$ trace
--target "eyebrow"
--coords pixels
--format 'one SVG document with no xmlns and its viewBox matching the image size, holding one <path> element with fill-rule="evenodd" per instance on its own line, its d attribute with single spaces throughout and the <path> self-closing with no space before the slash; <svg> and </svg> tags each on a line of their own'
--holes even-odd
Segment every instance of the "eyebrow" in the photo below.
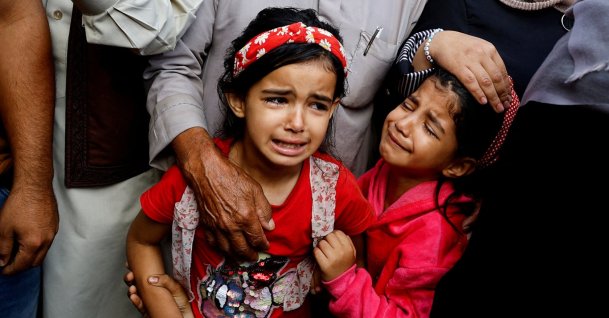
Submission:
<svg viewBox="0 0 609 318">
<path fill-rule="evenodd" d="M 289 89 L 264 89 L 263 91 L 262 89 L 262 93 L 269 94 L 285 96 L 288 95 L 294 95 L 293 91 Z M 310 96 L 318 100 L 328 102 L 333 102 L 332 98 L 328 97 L 328 96 L 316 93 L 314 93 Z"/>
</svg>

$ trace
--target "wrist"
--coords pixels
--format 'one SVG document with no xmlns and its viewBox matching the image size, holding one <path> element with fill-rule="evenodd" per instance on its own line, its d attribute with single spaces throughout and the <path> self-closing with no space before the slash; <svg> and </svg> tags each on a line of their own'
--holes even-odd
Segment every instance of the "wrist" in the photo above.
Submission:
<svg viewBox="0 0 609 318">
<path fill-rule="evenodd" d="M 208 149 L 215 146 L 213 140 L 204 128 L 200 127 L 192 127 L 177 135 L 171 143 L 173 149 L 178 163 L 188 162 L 192 157 L 199 157 L 193 154 L 200 153 L 203 149 Z"/>
<path fill-rule="evenodd" d="M 433 39 L 436 34 L 443 31 L 443 29 L 439 28 L 431 31 L 431 32 L 425 41 L 423 52 L 426 59 L 431 65 L 435 65 L 435 62 L 430 51 L 431 44 Z"/>
</svg>

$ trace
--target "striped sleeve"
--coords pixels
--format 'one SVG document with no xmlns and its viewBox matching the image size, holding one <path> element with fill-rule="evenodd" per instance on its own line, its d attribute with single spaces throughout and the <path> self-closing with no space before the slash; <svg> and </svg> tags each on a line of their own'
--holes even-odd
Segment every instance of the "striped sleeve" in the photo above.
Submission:
<svg viewBox="0 0 609 318">
<path fill-rule="evenodd" d="M 412 67 L 412 62 L 418 49 L 425 41 L 430 34 L 441 29 L 431 29 L 415 33 L 410 36 L 404 44 L 396 60 L 396 66 L 401 72 L 397 79 L 397 92 L 405 98 L 415 91 L 422 82 L 431 74 L 435 71 L 435 67 L 417 72 L 413 72 Z"/>
</svg>

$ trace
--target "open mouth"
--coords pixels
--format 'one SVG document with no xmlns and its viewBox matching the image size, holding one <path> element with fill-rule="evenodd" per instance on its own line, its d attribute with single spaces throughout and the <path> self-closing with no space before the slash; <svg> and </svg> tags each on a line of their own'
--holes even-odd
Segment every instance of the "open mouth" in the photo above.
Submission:
<svg viewBox="0 0 609 318">
<path fill-rule="evenodd" d="M 290 142 L 282 140 L 274 139 L 272 141 L 274 149 L 279 153 L 285 155 L 290 156 L 294 156 L 299 155 L 305 151 L 306 142 Z"/>
</svg>

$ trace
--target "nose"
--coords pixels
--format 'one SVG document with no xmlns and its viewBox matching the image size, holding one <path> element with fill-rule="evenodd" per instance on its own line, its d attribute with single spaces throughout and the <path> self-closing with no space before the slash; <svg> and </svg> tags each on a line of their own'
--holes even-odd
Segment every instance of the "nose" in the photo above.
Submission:
<svg viewBox="0 0 609 318">
<path fill-rule="evenodd" d="M 395 121 L 395 126 L 398 131 L 405 136 L 409 136 L 416 122 L 416 116 L 412 114 L 403 117 Z"/>
<path fill-rule="evenodd" d="M 304 131 L 305 121 L 303 107 L 290 107 L 287 112 L 286 129 L 295 132 L 300 132 Z"/>
</svg>

